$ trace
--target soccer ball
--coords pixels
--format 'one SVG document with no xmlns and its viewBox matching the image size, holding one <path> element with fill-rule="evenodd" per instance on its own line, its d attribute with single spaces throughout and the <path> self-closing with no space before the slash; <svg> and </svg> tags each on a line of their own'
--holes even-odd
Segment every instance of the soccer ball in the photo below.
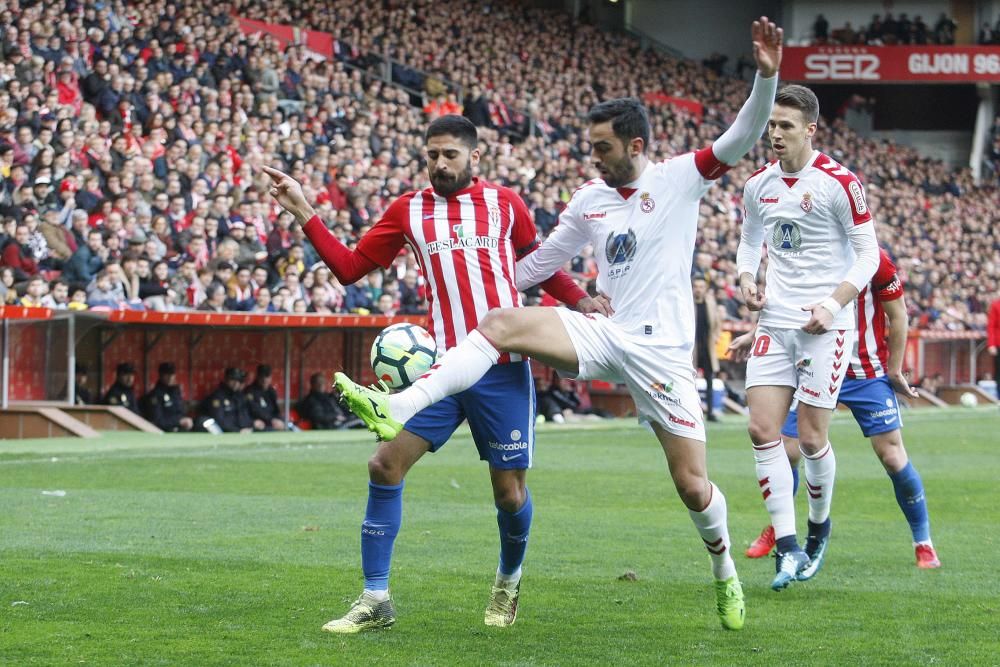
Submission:
<svg viewBox="0 0 1000 667">
<path fill-rule="evenodd" d="M 423 327 L 409 323 L 402 323 L 392 325 L 382 330 L 374 340 L 370 356 L 372 368 L 377 378 L 382 381 L 391 389 L 397 390 L 406 388 L 430 369 L 437 357 L 437 348 L 435 340 Z"/>
<path fill-rule="evenodd" d="M 964 392 L 960 397 L 960 402 L 963 406 L 971 408 L 978 405 L 978 398 L 974 393 L 970 392 Z"/>
</svg>

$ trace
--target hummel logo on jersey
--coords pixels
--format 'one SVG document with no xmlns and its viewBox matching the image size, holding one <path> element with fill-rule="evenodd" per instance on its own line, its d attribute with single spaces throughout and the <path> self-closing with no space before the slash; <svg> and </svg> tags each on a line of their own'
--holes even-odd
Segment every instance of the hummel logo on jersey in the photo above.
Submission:
<svg viewBox="0 0 1000 667">
<path fill-rule="evenodd" d="M 779 197 L 765 197 L 761 196 L 758 201 L 762 204 L 775 204 L 779 203 Z"/>
<path fill-rule="evenodd" d="M 605 211 L 600 211 L 602 212 L 586 213 L 584 215 L 584 220 L 588 221 L 596 219 L 601 219 L 605 218 L 607 214 Z"/>
<path fill-rule="evenodd" d="M 514 459 L 519 457 L 522 456 L 522 453 L 516 453 L 518 454 L 508 455 L 505 454 L 500 457 L 503 462 L 507 462 Z"/>
</svg>

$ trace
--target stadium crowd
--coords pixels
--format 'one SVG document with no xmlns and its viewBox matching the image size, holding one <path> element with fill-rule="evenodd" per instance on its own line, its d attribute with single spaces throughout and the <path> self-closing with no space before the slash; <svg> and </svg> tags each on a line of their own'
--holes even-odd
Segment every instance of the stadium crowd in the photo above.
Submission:
<svg viewBox="0 0 1000 667">
<path fill-rule="evenodd" d="M 583 127 L 584 112 L 596 100 L 623 95 L 641 96 L 651 108 L 654 138 L 650 156 L 658 160 L 708 144 L 733 118 L 746 93 L 746 82 L 639 46 L 639 42 L 573 20 L 566 14 L 505 3 L 484 3 L 474 12 L 463 2 L 236 1 L 230 5 L 195 2 L 70 0 L 50 3 L 10 2 L 0 13 L 0 297 L 6 302 L 62 308 L 124 308 L 316 312 L 425 313 L 426 296 L 413 254 L 401 254 L 388 271 L 376 271 L 352 285 L 341 285 L 322 263 L 297 224 L 270 199 L 260 165 L 275 164 L 299 179 L 327 225 L 349 246 L 376 221 L 395 195 L 430 186 L 421 159 L 422 131 L 429 117 L 459 110 L 480 127 L 484 148 L 479 174 L 521 192 L 544 237 L 576 187 L 592 175 Z M 982 330 L 1000 270 L 997 179 L 978 187 L 967 170 L 954 171 L 901 145 L 864 140 L 838 120 L 823 124 L 816 144 L 861 176 L 880 227 L 880 238 L 899 263 L 914 327 Z M 720 179 L 703 201 L 696 270 L 710 282 L 723 319 L 742 320 L 748 315 L 736 285 L 735 252 L 740 234 L 742 182 L 769 156 L 762 141 L 747 160 Z M 284 49 L 271 36 L 241 33 L 232 15 L 332 32 L 335 58 L 314 59 L 300 46 Z M 587 251 L 567 268 L 591 289 L 596 263 Z M 393 86 L 380 79 L 385 52 L 392 58 Z M 448 35 L 448 49 L 426 34 Z"/>
<path fill-rule="evenodd" d="M 956 22 L 945 13 L 941 13 L 932 26 L 925 22 L 921 15 L 916 15 L 911 18 L 905 11 L 895 15 L 887 11 L 884 15 L 874 14 L 868 24 L 859 23 L 856 27 L 849 21 L 840 27 L 831 29 L 829 22 L 821 13 L 813 23 L 812 36 L 812 43 L 818 45 L 830 44 L 887 46 L 898 45 L 950 45 L 955 43 Z"/>
</svg>

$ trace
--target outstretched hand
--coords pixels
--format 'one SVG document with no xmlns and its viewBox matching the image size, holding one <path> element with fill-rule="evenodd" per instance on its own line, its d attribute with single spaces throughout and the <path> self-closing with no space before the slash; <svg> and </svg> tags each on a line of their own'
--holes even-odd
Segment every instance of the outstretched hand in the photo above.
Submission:
<svg viewBox="0 0 1000 667">
<path fill-rule="evenodd" d="M 783 30 L 765 16 L 761 16 L 760 19 L 753 21 L 752 29 L 753 55 L 759 71 L 762 77 L 769 78 L 775 75 L 779 69 L 782 57 Z"/>
<path fill-rule="evenodd" d="M 294 178 L 277 169 L 262 165 L 262 170 L 270 177 L 271 181 L 270 193 L 284 209 L 292 213 L 300 222 L 304 222 L 313 216 L 314 211 L 306 199 L 301 186 Z"/>
</svg>

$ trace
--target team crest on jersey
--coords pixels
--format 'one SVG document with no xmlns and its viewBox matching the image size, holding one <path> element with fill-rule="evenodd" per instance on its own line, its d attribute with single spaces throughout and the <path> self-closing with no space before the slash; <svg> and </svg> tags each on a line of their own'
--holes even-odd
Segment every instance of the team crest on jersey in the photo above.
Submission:
<svg viewBox="0 0 1000 667">
<path fill-rule="evenodd" d="M 653 211 L 655 207 L 655 203 L 651 196 L 649 192 L 644 192 L 640 194 L 640 209 L 645 213 L 649 213 Z"/>
<path fill-rule="evenodd" d="M 813 202 L 811 193 L 805 193 L 801 199 L 800 206 L 804 212 L 809 213 L 813 210 Z"/>
<path fill-rule="evenodd" d="M 798 226 L 794 222 L 786 220 L 780 220 L 775 223 L 771 241 L 771 247 L 775 249 L 797 251 L 801 246 L 801 233 Z"/>
<path fill-rule="evenodd" d="M 499 231 L 501 227 L 501 212 L 498 206 L 491 203 L 487 203 L 488 224 L 491 231 Z"/>
</svg>

